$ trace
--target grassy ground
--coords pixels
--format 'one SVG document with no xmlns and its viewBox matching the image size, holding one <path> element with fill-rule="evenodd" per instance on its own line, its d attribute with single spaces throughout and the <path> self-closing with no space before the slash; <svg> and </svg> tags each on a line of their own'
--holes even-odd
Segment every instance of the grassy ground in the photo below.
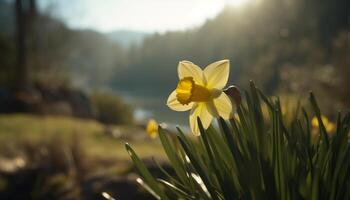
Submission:
<svg viewBox="0 0 350 200">
<path fill-rule="evenodd" d="M 134 180 L 138 175 L 134 173 L 129 155 L 123 146 L 127 141 L 142 159 L 153 156 L 163 160 L 165 156 L 159 140 L 148 138 L 143 128 L 135 126 L 107 126 L 93 120 L 79 119 L 68 117 L 28 115 L 20 114 L 12 115 L 0 115 L 0 199 L 23 199 L 34 194 L 43 199 L 54 199 L 47 196 L 57 195 L 57 199 L 66 199 L 54 192 L 64 190 L 64 194 L 73 195 L 77 197 L 94 197 L 99 200 L 102 192 L 107 192 L 117 199 L 150 199 Z M 305 126 L 300 124 L 300 129 L 290 128 L 290 132 L 283 132 L 279 120 L 287 118 L 288 112 L 276 101 L 268 108 L 272 116 L 264 116 L 263 112 L 257 115 L 258 111 L 251 108 L 247 109 L 240 106 L 238 110 L 238 118 L 234 122 L 236 131 L 231 133 L 224 121 L 220 121 L 222 134 L 216 134 L 215 129 L 202 130 L 202 138 L 195 143 L 192 139 L 181 135 L 177 148 L 181 148 L 180 152 L 171 145 L 164 146 L 172 150 L 177 157 L 182 160 L 173 159 L 172 167 L 176 166 L 175 161 L 187 165 L 180 169 L 191 170 L 187 172 L 173 169 L 166 162 L 162 167 L 167 167 L 170 174 L 179 173 L 183 178 L 194 170 L 206 173 L 200 175 L 204 178 L 216 165 L 227 178 L 235 168 L 234 176 L 239 178 L 240 183 L 245 183 L 244 187 L 249 188 L 242 191 L 235 189 L 235 178 L 228 182 L 231 186 L 225 194 L 241 194 L 269 196 L 279 198 L 292 194 L 304 195 L 306 199 L 323 190 L 330 193 L 330 189 L 321 188 L 322 179 L 316 184 L 317 178 L 308 179 L 314 174 L 306 175 L 307 170 L 312 169 L 320 170 L 319 174 L 329 179 L 327 184 L 334 180 L 332 167 L 339 169 L 347 155 L 344 146 L 336 143 L 341 138 L 340 134 L 334 138 L 328 138 L 332 147 L 320 152 L 304 134 L 308 136 L 313 132 L 311 125 L 304 130 Z M 274 192 L 269 195 L 270 190 L 262 191 L 260 185 L 255 181 L 264 176 L 264 183 L 271 183 Z M 154 177 L 160 177 L 161 171 L 153 166 L 151 162 L 144 162 Z M 17 153 L 9 159 L 6 152 L 7 146 L 26 152 L 22 155 Z M 345 191 L 347 166 L 345 162 L 343 174 L 344 178 L 340 178 L 344 183 L 339 184 L 339 191 Z M 349 115 L 343 124 L 339 124 L 343 131 L 343 136 L 348 133 Z M 213 187 L 212 183 L 222 179 L 216 179 L 220 174 L 215 171 L 213 181 L 201 178 L 208 181 L 206 188 Z M 169 143 L 171 135 L 164 133 L 160 135 L 164 143 Z M 316 125 L 316 132 L 326 138 L 327 132 Z M 281 179 L 288 176 L 289 184 L 295 184 L 287 188 Z M 196 188 L 202 188 L 201 183 L 189 194 L 191 195 L 199 194 Z M 145 172 L 145 168 L 136 162 L 134 166 L 138 166 L 139 172 Z M 151 179 L 156 184 L 156 179 L 148 178 L 145 182 L 149 185 Z M 293 189 L 298 187 L 306 188 L 306 192 Z M 215 151 L 212 157 L 211 151 L 203 151 L 203 147 Z M 135 155 L 129 148 L 131 156 L 135 161 Z M 317 166 L 323 166 L 329 173 L 325 172 Z M 18 188 L 30 188 L 24 191 L 19 192 Z M 12 166 L 15 170 L 1 170 Z M 186 151 L 186 155 L 192 155 L 185 158 L 181 153 Z M 257 151 L 257 144 L 262 149 L 261 153 Z M 285 134 L 285 139 L 280 138 L 281 133 Z M 258 127 L 261 126 L 259 131 L 250 127 Z M 230 147 L 241 147 L 231 151 Z M 255 102 L 255 109 L 261 105 Z M 44 145 L 40 146 L 40 141 L 45 141 Z M 130 194 L 135 194 L 135 198 L 130 198 Z M 206 197 L 207 192 L 199 193 Z M 238 135 L 243 138 L 234 140 Z M 264 165 L 256 164 L 261 160 Z M 192 188 L 189 184 L 183 188 Z M 318 143 L 325 147 L 326 143 Z M 159 186 L 153 184 L 152 189 Z M 258 133 L 261 138 L 256 140 Z M 297 144 L 302 144 L 303 150 Z M 20 166 L 25 163 L 26 168 Z M 287 174 L 284 170 L 291 170 Z M 221 188 L 221 184 L 214 187 Z M 270 122 L 262 125 L 261 122 Z M 16 194 L 25 194 L 20 197 Z M 305 154 L 299 152 L 312 152 Z M 233 137 L 228 141 L 228 136 Z M 253 178 L 247 178 L 247 174 Z M 150 177 L 148 174 L 142 177 Z"/>
<path fill-rule="evenodd" d="M 131 143 L 143 158 L 151 156 L 164 157 L 163 151 L 158 139 L 154 140 L 148 139 L 144 137 L 145 132 L 141 128 L 132 126 L 118 126 L 108 127 L 94 120 L 78 119 L 70 117 L 54 116 L 42 116 L 22 114 L 13 114 L 9 115 L 0 115 L 0 144 L 4 145 L 18 141 L 35 141 L 46 140 L 55 137 L 59 138 L 66 142 L 70 142 L 77 135 L 81 143 L 82 142 L 84 150 L 88 155 L 106 158 L 112 158 L 125 160 L 129 160 L 129 157 L 124 147 L 125 142 Z M 115 131 L 119 137 L 117 138 L 112 136 Z"/>
<path fill-rule="evenodd" d="M 134 179 L 128 177 L 134 177 L 131 159 L 125 149 L 125 142 L 131 143 L 144 159 L 154 156 L 160 161 L 165 158 L 159 139 L 149 139 L 143 128 L 136 126 L 107 126 L 94 120 L 57 116 L 43 116 L 23 114 L 12 114 L 10 115 L 0 115 L 0 199 L 26 199 L 30 196 L 37 195 L 38 197 L 32 199 L 66 199 L 66 195 L 72 197 L 67 199 L 83 199 L 87 197 L 91 199 L 101 199 L 101 192 L 108 191 L 111 195 L 125 198 L 133 194 L 133 199 L 147 199 L 148 195 L 140 191 Z"/>
</svg>

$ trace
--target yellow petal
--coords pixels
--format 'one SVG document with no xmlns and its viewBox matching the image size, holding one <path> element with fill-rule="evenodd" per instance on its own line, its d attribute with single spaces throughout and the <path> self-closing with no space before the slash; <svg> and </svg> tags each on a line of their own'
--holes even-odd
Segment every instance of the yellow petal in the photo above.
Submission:
<svg viewBox="0 0 350 200">
<path fill-rule="evenodd" d="M 197 84 L 204 85 L 204 77 L 202 69 L 196 65 L 189 61 L 180 61 L 178 67 L 178 75 L 180 80 L 186 77 L 193 77 L 193 79 Z"/>
<path fill-rule="evenodd" d="M 167 106 L 173 110 L 178 111 L 186 111 L 192 108 L 194 103 L 192 102 L 186 105 L 186 104 L 184 105 L 180 103 L 177 99 L 176 95 L 176 91 L 174 90 L 169 96 L 167 102 Z"/>
<path fill-rule="evenodd" d="M 215 110 L 210 113 L 216 112 L 217 114 L 218 115 L 225 119 L 230 119 L 232 112 L 233 107 L 230 99 L 223 91 L 220 96 L 217 98 L 213 99 L 213 103 L 211 109 L 213 109 Z M 215 114 L 214 116 L 216 116 Z"/>
<path fill-rule="evenodd" d="M 213 63 L 207 66 L 204 70 L 204 74 L 207 82 L 207 86 L 208 88 L 212 88 L 223 89 L 227 83 L 228 82 L 229 72 L 229 67 L 230 65 L 229 60 L 222 60 Z"/>
<path fill-rule="evenodd" d="M 204 128 L 208 128 L 213 118 L 213 117 L 209 112 L 207 107 L 205 103 L 197 103 L 193 108 L 190 115 L 189 120 L 191 130 L 194 135 L 199 136 L 200 134 L 200 133 L 197 120 L 198 116 L 200 118 Z"/>
<path fill-rule="evenodd" d="M 326 127 L 326 131 L 329 133 L 332 133 L 335 129 L 336 128 L 335 124 L 330 122 L 331 123 L 328 123 Z"/>
<path fill-rule="evenodd" d="M 314 116 L 311 121 L 312 126 L 314 127 L 318 127 L 319 125 L 318 120 L 316 116 Z"/>
</svg>

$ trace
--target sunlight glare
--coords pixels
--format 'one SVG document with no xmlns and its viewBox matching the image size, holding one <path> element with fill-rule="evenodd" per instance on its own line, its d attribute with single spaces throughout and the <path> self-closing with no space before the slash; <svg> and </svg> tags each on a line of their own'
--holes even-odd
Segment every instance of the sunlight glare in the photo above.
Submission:
<svg viewBox="0 0 350 200">
<path fill-rule="evenodd" d="M 251 0 L 225 0 L 225 3 L 229 5 L 235 6 L 236 7 L 241 6 L 249 2 Z"/>
<path fill-rule="evenodd" d="M 182 0 L 178 1 L 174 0 L 154 0 L 150 1 L 146 0 L 103 0 L 103 2 L 94 0 L 75 0 L 68 4 L 63 0 L 39 0 L 42 9 L 50 9 L 50 2 L 54 4 L 57 11 L 57 16 L 65 21 L 70 27 L 83 29 L 88 28 L 97 30 L 103 32 L 109 32 L 117 30 L 130 30 L 148 32 L 163 32 L 168 31 L 183 30 L 203 24 L 208 19 L 212 19 L 227 6 L 239 8 L 254 0 Z"/>
</svg>

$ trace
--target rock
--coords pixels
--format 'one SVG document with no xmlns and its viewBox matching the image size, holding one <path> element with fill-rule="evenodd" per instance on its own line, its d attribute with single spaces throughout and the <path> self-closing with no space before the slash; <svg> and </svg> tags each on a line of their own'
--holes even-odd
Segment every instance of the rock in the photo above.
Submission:
<svg viewBox="0 0 350 200">
<path fill-rule="evenodd" d="M 79 90 L 70 88 L 62 87 L 53 87 L 45 86 L 44 84 L 36 83 L 33 87 L 16 90 L 12 90 L 4 88 L 0 88 L 0 113 L 16 113 L 21 112 L 48 115 L 46 114 L 71 116 L 83 118 L 96 118 L 96 112 L 92 104 L 90 98 L 86 94 Z"/>
</svg>

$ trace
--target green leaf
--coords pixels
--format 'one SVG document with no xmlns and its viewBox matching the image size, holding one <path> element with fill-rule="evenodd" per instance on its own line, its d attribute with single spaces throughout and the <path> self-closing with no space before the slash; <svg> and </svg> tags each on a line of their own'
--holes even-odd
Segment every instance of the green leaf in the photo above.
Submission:
<svg viewBox="0 0 350 200">
<path fill-rule="evenodd" d="M 161 199 L 164 200 L 168 199 L 164 192 L 160 189 L 156 181 L 145 166 L 128 143 L 127 144 L 126 142 L 125 147 L 138 171 L 141 175 L 143 179 L 143 181 L 145 181 L 147 185 L 145 188 L 147 190 L 157 199 Z"/>
<path fill-rule="evenodd" d="M 174 185 L 170 183 L 165 180 L 161 179 L 157 179 L 158 181 L 171 190 L 175 193 L 182 197 L 186 199 L 195 199 L 195 197 L 187 193 Z"/>
<path fill-rule="evenodd" d="M 189 158 L 193 167 L 198 175 L 199 175 L 208 191 L 212 199 L 219 199 L 218 195 L 216 191 L 217 189 L 213 186 L 211 181 L 210 180 L 209 175 L 200 159 L 191 149 L 192 148 L 185 136 L 180 129 L 178 129 L 179 131 L 178 137 L 181 144 L 186 154 Z"/>
<path fill-rule="evenodd" d="M 316 116 L 317 117 L 320 129 L 321 136 L 324 141 L 324 143 L 327 149 L 329 148 L 329 140 L 326 129 L 323 122 L 321 117 L 321 113 L 317 103 L 316 99 L 311 91 L 310 96 L 310 101 Z"/>
<path fill-rule="evenodd" d="M 179 157 L 177 154 L 177 150 L 167 136 L 165 131 L 159 125 L 159 137 L 162 143 L 162 145 L 166 154 L 170 161 L 173 168 L 174 168 L 175 172 L 180 179 L 182 183 L 188 187 L 191 187 L 189 180 L 186 174 L 185 168 L 183 163 L 184 163 Z"/>
</svg>

